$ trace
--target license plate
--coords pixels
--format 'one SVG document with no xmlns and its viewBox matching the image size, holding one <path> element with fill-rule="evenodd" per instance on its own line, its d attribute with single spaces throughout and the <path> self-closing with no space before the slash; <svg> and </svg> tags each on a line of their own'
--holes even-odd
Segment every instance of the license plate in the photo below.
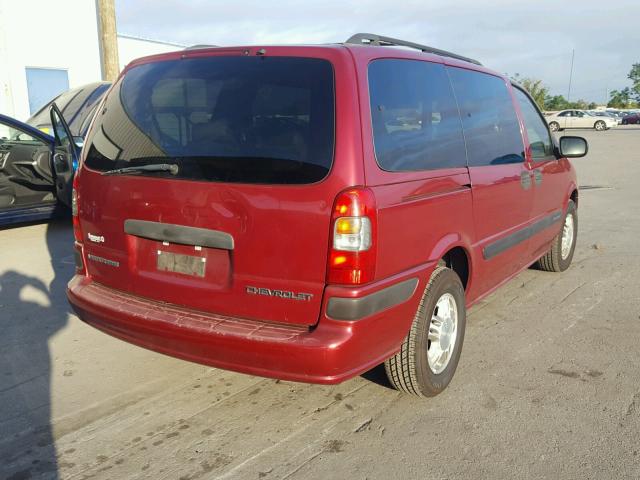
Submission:
<svg viewBox="0 0 640 480">
<path fill-rule="evenodd" d="M 157 269 L 161 271 L 166 271 L 201 277 L 205 277 L 206 259 L 207 258 L 194 256 L 172 253 L 158 250 L 157 255 Z"/>
</svg>

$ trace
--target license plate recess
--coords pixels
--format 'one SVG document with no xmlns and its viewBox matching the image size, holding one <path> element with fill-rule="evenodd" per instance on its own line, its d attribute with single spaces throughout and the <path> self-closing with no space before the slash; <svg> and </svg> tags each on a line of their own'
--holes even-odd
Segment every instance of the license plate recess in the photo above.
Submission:
<svg viewBox="0 0 640 480">
<path fill-rule="evenodd" d="M 157 269 L 160 271 L 165 271 L 200 277 L 204 277 L 206 269 L 206 258 L 203 257 L 181 254 L 158 250 L 157 253 Z"/>
</svg>

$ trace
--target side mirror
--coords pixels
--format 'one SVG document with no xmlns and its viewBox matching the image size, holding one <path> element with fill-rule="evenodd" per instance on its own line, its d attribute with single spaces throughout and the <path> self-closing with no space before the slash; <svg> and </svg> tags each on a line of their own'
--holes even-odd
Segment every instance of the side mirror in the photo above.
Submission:
<svg viewBox="0 0 640 480">
<path fill-rule="evenodd" d="M 588 143 L 584 138 L 575 136 L 564 136 L 560 138 L 559 145 L 559 149 L 561 157 L 571 158 L 575 158 L 584 157 L 588 152 Z"/>
</svg>

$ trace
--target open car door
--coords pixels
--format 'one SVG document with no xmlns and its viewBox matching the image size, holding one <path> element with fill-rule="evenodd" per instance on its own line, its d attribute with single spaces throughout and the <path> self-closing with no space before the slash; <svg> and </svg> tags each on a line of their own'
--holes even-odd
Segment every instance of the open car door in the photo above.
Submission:
<svg viewBox="0 0 640 480">
<path fill-rule="evenodd" d="M 53 165 L 55 180 L 56 193 L 59 200 L 67 206 L 71 206 L 72 184 L 74 172 L 77 167 L 81 148 L 75 141 L 65 120 L 60 111 L 54 102 L 50 109 L 51 122 L 55 140 L 55 146 L 53 158 Z"/>
<path fill-rule="evenodd" d="M 53 193 L 54 182 L 51 167 L 51 157 L 54 145 L 54 138 L 26 124 L 8 116 L 0 115 L 0 224 L 4 224 L 9 217 L 20 220 L 23 209 L 44 209 L 56 203 Z M 29 216 L 28 220 L 33 219 Z"/>
</svg>

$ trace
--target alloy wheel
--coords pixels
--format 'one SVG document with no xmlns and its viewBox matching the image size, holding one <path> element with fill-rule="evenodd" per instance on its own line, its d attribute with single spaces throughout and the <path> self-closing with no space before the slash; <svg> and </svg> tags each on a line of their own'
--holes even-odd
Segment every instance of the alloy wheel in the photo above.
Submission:
<svg viewBox="0 0 640 480">
<path fill-rule="evenodd" d="M 573 244 L 574 240 L 574 222 L 573 215 L 569 213 L 567 215 L 563 226 L 561 242 L 561 256 L 564 261 L 570 254 Z"/>
<path fill-rule="evenodd" d="M 429 367 L 434 374 L 440 374 L 445 370 L 453 354 L 455 348 L 458 330 L 458 309 L 454 296 L 449 293 L 445 293 L 437 300 L 430 322 L 428 334 L 428 345 L 427 354 Z"/>
</svg>

